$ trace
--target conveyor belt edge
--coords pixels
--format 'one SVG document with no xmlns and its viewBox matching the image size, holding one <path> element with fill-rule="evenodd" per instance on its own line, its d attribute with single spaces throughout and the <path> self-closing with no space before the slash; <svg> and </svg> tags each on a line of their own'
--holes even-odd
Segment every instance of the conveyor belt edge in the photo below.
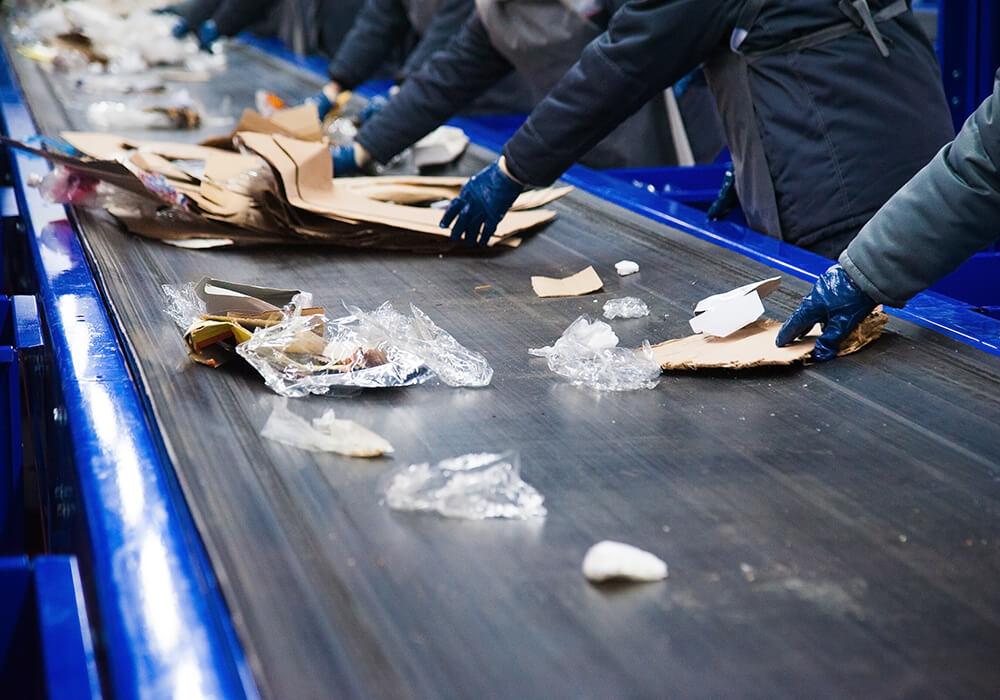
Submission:
<svg viewBox="0 0 1000 700">
<path fill-rule="evenodd" d="M 59 382 L 66 403 L 72 447 L 85 509 L 86 532 L 107 676 L 115 697 L 257 697 L 256 689 L 187 507 L 164 465 L 140 396 L 80 243 L 67 222 L 64 207 L 47 203 L 27 183 L 31 175 L 43 175 L 49 168 L 44 160 L 21 153 L 10 154 L 18 202 L 38 277 L 39 291 Z M 6 135 L 22 140 L 31 139 L 37 131 L 20 92 L 7 56 L 0 50 L 0 113 Z"/>
<path fill-rule="evenodd" d="M 628 183 L 581 166 L 573 166 L 563 177 L 564 181 L 610 202 L 718 245 L 810 282 L 814 281 L 831 263 L 828 259 L 732 223 L 707 221 L 704 212 L 658 195 L 651 194 Z M 903 309 L 889 309 L 890 314 L 938 332 L 995 355 L 1000 355 L 1000 322 L 973 311 L 965 304 L 933 292 L 926 292 L 917 296 Z M 497 131 L 489 118 L 459 117 L 449 122 L 463 129 L 474 143 L 499 153 L 508 135 L 507 128 Z M 327 63 L 320 57 L 299 57 L 272 39 L 262 39 L 247 33 L 240 35 L 239 41 L 325 77 Z M 357 92 L 363 96 L 386 90 L 385 80 L 361 86 Z"/>
</svg>

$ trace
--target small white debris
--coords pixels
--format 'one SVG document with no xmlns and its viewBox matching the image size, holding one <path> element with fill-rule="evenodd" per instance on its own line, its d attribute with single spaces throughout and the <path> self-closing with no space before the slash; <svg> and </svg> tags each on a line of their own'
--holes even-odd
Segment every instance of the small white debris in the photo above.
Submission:
<svg viewBox="0 0 1000 700">
<path fill-rule="evenodd" d="M 625 276 L 639 272 L 639 267 L 636 262 L 629 260 L 623 260 L 616 263 L 615 266 L 616 271 L 619 276 Z"/>
<path fill-rule="evenodd" d="M 352 421 L 336 418 L 333 410 L 328 410 L 321 416 L 310 421 L 291 412 L 284 401 L 276 405 L 261 433 L 263 437 L 295 447 L 316 452 L 332 452 L 348 456 L 361 457 L 375 457 L 394 452 L 391 444 L 379 435 Z"/>
<path fill-rule="evenodd" d="M 748 582 L 754 582 L 756 578 L 755 570 L 754 567 L 747 563 L 740 563 L 740 569 L 744 576 Z"/>
<path fill-rule="evenodd" d="M 601 582 L 616 579 L 644 582 L 658 581 L 668 577 L 668 568 L 666 563 L 654 555 L 631 545 L 614 541 L 606 540 L 594 545 L 588 550 L 583 561 L 582 570 L 585 577 L 592 582 Z"/>
</svg>

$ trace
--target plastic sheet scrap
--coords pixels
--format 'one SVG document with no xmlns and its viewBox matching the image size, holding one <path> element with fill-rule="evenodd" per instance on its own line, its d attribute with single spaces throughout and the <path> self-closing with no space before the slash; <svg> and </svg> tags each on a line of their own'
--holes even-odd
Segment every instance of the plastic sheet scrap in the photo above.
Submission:
<svg viewBox="0 0 1000 700">
<path fill-rule="evenodd" d="M 248 340 L 237 345 L 236 351 L 263 376 L 267 385 L 279 394 L 292 397 L 325 393 L 338 386 L 367 388 L 408 386 L 425 382 L 436 377 L 450 386 L 486 386 L 492 379 L 492 369 L 481 355 L 464 347 L 411 304 L 412 318 L 395 311 L 388 302 L 371 313 L 349 307 L 350 316 L 329 321 L 322 315 L 305 315 L 300 310 L 312 303 L 309 295 L 303 294 L 296 297 L 280 322 L 269 327 L 257 329 Z"/>
<path fill-rule="evenodd" d="M 514 451 L 502 453 L 475 453 L 444 460 L 435 464 L 426 463 L 414 464 L 390 473 L 383 484 L 385 503 L 394 510 L 436 512 L 445 517 L 476 520 L 495 518 L 520 519 L 545 518 L 544 497 L 533 487 L 521 479 L 519 457 Z"/>
<path fill-rule="evenodd" d="M 625 298 L 612 299 L 606 302 L 603 307 L 603 316 L 609 320 L 618 318 L 629 319 L 634 319 L 644 317 L 649 315 L 649 309 L 645 302 L 638 298 L 634 297 L 623 297 Z"/>
<path fill-rule="evenodd" d="M 177 100 L 169 104 L 145 106 L 137 106 L 115 101 L 99 101 L 88 106 L 87 115 L 88 121 L 95 127 L 108 131 L 153 129 L 158 130 L 190 130 L 199 128 L 202 119 L 200 108 L 184 95 L 180 95 Z"/>
<path fill-rule="evenodd" d="M 285 399 L 275 406 L 261 433 L 262 437 L 295 447 L 316 452 L 329 452 L 356 457 L 376 457 L 393 452 L 392 445 L 384 438 L 354 421 L 336 418 L 334 410 L 327 410 L 320 417 L 309 420 L 294 413 L 288 407 Z"/>
<path fill-rule="evenodd" d="M 572 380 L 574 384 L 582 384 L 600 391 L 623 391 L 654 388 L 658 383 L 661 369 L 654 359 L 648 342 L 644 342 L 642 349 L 634 350 L 617 347 L 620 339 L 606 322 L 593 320 L 585 314 L 576 319 L 552 346 L 528 350 L 530 354 L 546 358 L 550 370 Z"/>
</svg>

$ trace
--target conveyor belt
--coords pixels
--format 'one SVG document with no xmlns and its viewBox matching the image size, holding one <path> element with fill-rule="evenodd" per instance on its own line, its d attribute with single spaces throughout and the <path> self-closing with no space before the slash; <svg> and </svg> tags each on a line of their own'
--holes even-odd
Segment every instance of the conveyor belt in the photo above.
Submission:
<svg viewBox="0 0 1000 700">
<path fill-rule="evenodd" d="M 651 305 L 648 319 L 614 322 L 625 345 L 686 334 L 689 311 L 699 298 L 770 274 L 770 269 L 577 192 L 557 205 L 559 220 L 519 249 L 497 255 L 428 257 L 336 250 L 180 250 L 123 234 L 99 216 L 80 213 L 80 228 L 207 549 L 261 691 L 268 697 L 535 697 L 991 695 L 1000 687 L 1000 440 L 1000 360 L 899 320 L 875 347 L 825 366 L 791 370 L 665 376 L 657 390 L 603 395 L 562 382 L 525 348 L 551 343 L 580 312 L 597 313 L 605 299 L 635 293 Z M 385 435 L 396 448 L 395 459 L 372 462 L 307 453 L 258 438 L 266 417 L 280 400 L 248 369 L 209 370 L 189 363 L 177 331 L 161 310 L 159 286 L 208 275 L 308 291 L 330 307 L 343 299 L 365 307 L 415 302 L 461 341 L 485 354 L 496 371 L 492 386 L 478 391 L 434 386 L 296 401 L 294 409 L 315 415 L 328 407 Z M 510 447 L 520 450 L 524 477 L 545 495 L 550 514 L 544 523 L 455 521 L 394 513 L 379 504 L 378 477 L 400 464 Z M 585 548 L 603 538 L 621 539 L 663 555 L 672 576 L 663 584 L 595 589 L 578 571 Z M 253 51 L 234 49 L 228 74 L 211 85 L 188 85 L 213 110 L 229 94 L 234 112 L 249 103 L 253 87 L 278 85 L 292 96 L 316 88 L 312 78 Z M 80 97 L 20 58 L 16 64 L 38 121 L 51 134 L 68 125 L 85 128 Z M 576 299 L 540 300 L 530 292 L 529 275 L 572 273 L 590 263 L 606 280 L 604 293 Z M 808 286 L 788 278 L 769 304 L 775 316 L 789 312 Z M 640 262 L 641 274 L 618 279 L 611 266 L 622 257 Z M 493 155 L 472 147 L 461 168 L 476 168 Z"/>
</svg>

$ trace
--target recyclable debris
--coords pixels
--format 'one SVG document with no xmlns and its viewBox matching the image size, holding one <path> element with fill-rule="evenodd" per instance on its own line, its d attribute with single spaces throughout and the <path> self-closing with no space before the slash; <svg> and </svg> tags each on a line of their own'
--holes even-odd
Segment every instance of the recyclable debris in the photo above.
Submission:
<svg viewBox="0 0 1000 700">
<path fill-rule="evenodd" d="M 336 418 L 334 410 L 326 410 L 320 417 L 309 420 L 296 414 L 289 409 L 287 400 L 283 400 L 275 406 L 261 433 L 262 437 L 295 447 L 316 452 L 331 452 L 352 457 L 376 457 L 393 453 L 393 448 L 384 438 L 353 421 Z"/>
<path fill-rule="evenodd" d="M 385 478 L 383 490 L 385 503 L 394 510 L 436 512 L 445 517 L 476 520 L 495 518 L 520 519 L 545 518 L 544 497 L 533 487 L 521 479 L 519 457 L 515 451 L 501 453 L 473 453 L 435 463 L 414 464 L 394 471 Z"/>
<path fill-rule="evenodd" d="M 552 346 L 528 350 L 530 354 L 546 358 L 550 370 L 572 380 L 573 384 L 582 384 L 600 391 L 624 391 L 655 388 L 661 369 L 654 359 L 648 343 L 644 343 L 642 350 L 635 350 L 618 347 L 619 338 L 607 323 L 593 320 L 585 314 L 576 319 Z"/>
<path fill-rule="evenodd" d="M 623 260 L 616 263 L 615 266 L 616 271 L 619 276 L 625 276 L 639 272 L 639 268 L 638 264 L 630 260 Z"/>
<path fill-rule="evenodd" d="M 601 289 L 604 285 L 599 276 L 591 265 L 579 272 L 565 278 L 554 278 L 543 276 L 531 276 L 532 287 L 536 295 L 540 297 L 559 297 L 584 295 Z"/>
<path fill-rule="evenodd" d="M 587 579 L 593 582 L 603 582 L 617 580 L 640 582 L 653 582 L 662 580 L 668 577 L 668 567 L 666 563 L 651 553 L 628 544 L 605 539 L 589 548 L 582 563 L 582 572 Z"/>
<path fill-rule="evenodd" d="M 627 319 L 634 319 L 644 317 L 649 315 L 649 309 L 645 302 L 633 296 L 608 300 L 603 307 L 603 316 L 610 320 L 618 318 Z"/>
</svg>

